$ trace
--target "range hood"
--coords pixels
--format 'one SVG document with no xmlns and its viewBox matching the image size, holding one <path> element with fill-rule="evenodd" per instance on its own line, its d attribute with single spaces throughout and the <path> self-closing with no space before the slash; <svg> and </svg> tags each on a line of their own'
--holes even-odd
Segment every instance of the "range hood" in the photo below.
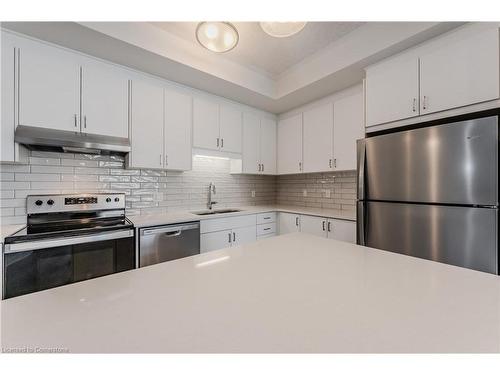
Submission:
<svg viewBox="0 0 500 375">
<path fill-rule="evenodd" d="M 66 131 L 20 125 L 16 127 L 15 136 L 15 142 L 25 145 L 30 149 L 60 151 L 67 152 L 104 154 L 105 153 L 127 153 L 131 151 L 130 143 L 128 138 L 115 137 L 82 133 L 78 132 Z"/>
</svg>

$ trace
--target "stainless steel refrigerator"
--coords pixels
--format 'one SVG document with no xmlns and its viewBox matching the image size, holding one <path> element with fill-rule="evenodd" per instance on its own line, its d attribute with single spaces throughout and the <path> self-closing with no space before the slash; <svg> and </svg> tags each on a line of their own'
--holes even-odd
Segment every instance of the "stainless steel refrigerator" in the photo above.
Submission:
<svg viewBox="0 0 500 375">
<path fill-rule="evenodd" d="M 357 238 L 358 244 L 496 274 L 499 268 L 498 251 L 498 115 L 375 136 L 358 141 L 357 148 L 358 167 L 357 190 Z"/>
</svg>

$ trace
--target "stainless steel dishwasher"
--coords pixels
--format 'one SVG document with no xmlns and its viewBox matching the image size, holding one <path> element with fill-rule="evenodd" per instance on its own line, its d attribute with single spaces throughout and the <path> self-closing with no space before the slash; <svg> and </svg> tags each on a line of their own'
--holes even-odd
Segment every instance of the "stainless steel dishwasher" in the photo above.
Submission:
<svg viewBox="0 0 500 375">
<path fill-rule="evenodd" d="M 139 250 L 139 267 L 141 267 L 198 254 L 200 253 L 200 227 L 199 222 L 190 222 L 186 223 L 144 228 L 140 229 Z"/>
</svg>

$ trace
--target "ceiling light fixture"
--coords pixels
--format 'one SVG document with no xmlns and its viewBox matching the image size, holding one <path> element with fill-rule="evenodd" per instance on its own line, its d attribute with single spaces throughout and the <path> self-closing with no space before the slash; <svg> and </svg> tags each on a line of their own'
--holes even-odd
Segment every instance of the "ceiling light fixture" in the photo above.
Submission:
<svg viewBox="0 0 500 375">
<path fill-rule="evenodd" d="M 306 22 L 260 22 L 260 25 L 264 32 L 273 37 L 279 38 L 288 37 L 298 33 L 306 26 Z"/>
<path fill-rule="evenodd" d="M 239 40 L 239 36 L 235 27 L 230 22 L 200 22 L 197 27 L 196 32 L 196 39 L 201 45 L 209 50 L 217 53 L 221 53 L 229 51 L 235 47 Z"/>
</svg>

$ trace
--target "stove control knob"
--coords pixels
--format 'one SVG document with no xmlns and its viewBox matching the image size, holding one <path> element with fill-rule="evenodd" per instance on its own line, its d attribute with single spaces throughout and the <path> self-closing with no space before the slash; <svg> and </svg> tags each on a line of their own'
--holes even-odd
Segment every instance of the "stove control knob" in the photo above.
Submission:
<svg viewBox="0 0 500 375">
<path fill-rule="evenodd" d="M 120 199 L 117 197 L 114 199 L 115 202 L 119 202 Z"/>
<path fill-rule="evenodd" d="M 54 203 L 55 202 L 51 199 L 50 198 L 47 202 L 48 205 L 52 206 Z"/>
<path fill-rule="evenodd" d="M 35 203 L 37 206 L 40 206 L 44 203 L 40 200 L 36 200 Z"/>
<path fill-rule="evenodd" d="M 107 203 L 111 202 L 111 198 L 107 197 L 109 198 L 106 198 L 106 202 L 109 202 Z"/>
</svg>

